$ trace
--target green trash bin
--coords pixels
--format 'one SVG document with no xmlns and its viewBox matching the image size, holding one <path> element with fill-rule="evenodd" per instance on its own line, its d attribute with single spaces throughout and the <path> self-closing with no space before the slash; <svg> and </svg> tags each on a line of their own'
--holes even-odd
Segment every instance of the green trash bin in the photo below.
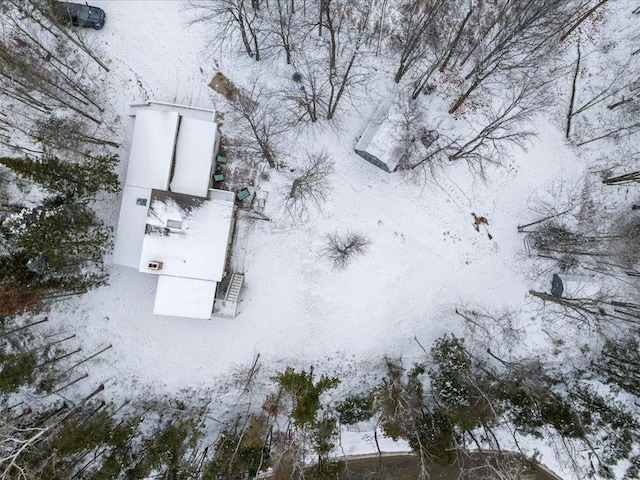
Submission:
<svg viewBox="0 0 640 480">
<path fill-rule="evenodd" d="M 214 182 L 222 182 L 224 179 L 224 175 L 222 174 L 215 174 L 213 177 Z"/>
<path fill-rule="evenodd" d="M 240 201 L 241 201 L 250 196 L 250 193 L 248 189 L 247 188 L 243 188 L 243 189 L 237 192 L 236 194 L 236 198 Z"/>
<path fill-rule="evenodd" d="M 227 157 L 220 155 L 218 155 L 217 158 L 216 162 L 219 164 L 226 164 L 227 162 Z"/>
</svg>

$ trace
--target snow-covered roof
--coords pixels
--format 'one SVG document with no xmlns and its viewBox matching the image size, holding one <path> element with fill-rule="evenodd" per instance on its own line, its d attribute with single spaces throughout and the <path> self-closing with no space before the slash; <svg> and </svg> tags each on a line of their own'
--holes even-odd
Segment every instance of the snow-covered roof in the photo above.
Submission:
<svg viewBox="0 0 640 480">
<path fill-rule="evenodd" d="M 130 105 L 130 115 L 135 116 L 136 112 L 140 110 L 172 111 L 177 112 L 183 117 L 188 117 L 205 121 L 211 122 L 216 120 L 216 114 L 215 110 L 205 108 L 179 104 L 151 100 L 143 103 Z"/>
<path fill-rule="evenodd" d="M 181 120 L 177 138 L 175 154 L 175 167 L 170 186 L 171 191 L 203 197 L 207 196 L 213 161 L 213 157 L 216 152 L 216 145 L 218 138 L 218 132 L 217 123 L 184 117 Z"/>
<path fill-rule="evenodd" d="M 364 151 L 375 157 L 387 166 L 389 171 L 393 171 L 400 161 L 397 142 L 395 134 L 399 123 L 392 110 L 394 104 L 393 99 L 387 99 L 379 105 L 355 147 L 355 151 Z"/>
<path fill-rule="evenodd" d="M 151 189 L 131 186 L 124 186 L 120 214 L 114 246 L 113 257 L 113 262 L 122 265 L 138 269 L 148 213 L 148 208 L 150 204 Z"/>
<path fill-rule="evenodd" d="M 163 315 L 181 317 L 204 319 L 210 319 L 212 314 L 214 300 L 217 286 L 217 282 L 211 281 L 177 277 L 163 275 L 159 277 L 158 281 L 153 313 L 157 315 Z"/>
<path fill-rule="evenodd" d="M 205 280 L 220 281 L 223 276 L 230 233 L 234 206 L 233 201 L 218 199 L 202 199 L 201 203 L 190 208 L 180 205 L 181 196 L 169 193 L 160 198 L 152 196 L 147 222 L 149 233 L 145 234 L 139 264 L 140 272 Z M 149 262 L 162 262 L 162 269 L 157 271 L 148 269 Z"/>
<path fill-rule="evenodd" d="M 151 110 L 138 110 L 136 116 L 125 184 L 132 186 L 156 189 L 167 190 L 169 183 L 173 161 L 174 149 L 180 118 L 177 112 L 167 112 Z"/>
<path fill-rule="evenodd" d="M 199 318 L 210 318 L 217 284 L 223 277 L 233 218 L 235 193 L 209 189 L 212 170 L 220 136 L 214 111 L 156 102 L 134 107 L 135 123 L 113 257 L 115 263 L 159 276 L 154 314 Z M 153 268 L 149 268 L 151 262 L 161 262 Z"/>
</svg>

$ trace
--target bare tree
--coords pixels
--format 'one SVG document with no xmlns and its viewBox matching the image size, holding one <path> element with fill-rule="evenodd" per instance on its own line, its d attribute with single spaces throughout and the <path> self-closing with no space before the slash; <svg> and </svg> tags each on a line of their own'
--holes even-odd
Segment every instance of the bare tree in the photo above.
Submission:
<svg viewBox="0 0 640 480">
<path fill-rule="evenodd" d="M 296 8 L 296 4 L 295 0 L 275 0 L 275 7 L 269 10 L 269 23 L 267 28 L 272 36 L 276 38 L 278 46 L 284 51 L 286 64 L 289 65 L 293 63 L 293 54 L 302 46 L 298 45 L 304 41 L 304 29 L 302 23 L 302 13 L 300 7 Z"/>
<path fill-rule="evenodd" d="M 583 297 L 554 296 L 545 292 L 530 290 L 529 294 L 541 300 L 546 304 L 555 306 L 557 310 L 550 312 L 556 321 L 560 318 L 569 323 L 573 323 L 579 328 L 586 327 L 593 331 L 601 333 L 605 331 L 619 330 L 623 327 L 640 327 L 640 305 L 617 298 L 615 294 L 602 290 L 592 295 Z"/>
<path fill-rule="evenodd" d="M 453 147 L 454 141 L 438 132 L 438 125 L 430 124 L 432 120 L 423 104 L 419 101 L 407 96 L 402 96 L 391 109 L 389 121 L 396 121 L 396 127 L 392 136 L 394 144 L 398 146 L 393 154 L 399 159 L 398 170 L 420 173 L 424 176 L 421 180 L 434 177 L 437 172 L 437 168 L 443 166 L 446 150 Z M 417 169 L 417 165 L 422 167 Z"/>
<path fill-rule="evenodd" d="M 332 261 L 334 268 L 339 269 L 344 269 L 356 256 L 363 255 L 367 250 L 371 242 L 362 233 L 348 232 L 342 235 L 337 232 L 327 235 L 327 244 L 322 251 L 322 255 Z"/>
<path fill-rule="evenodd" d="M 535 133 L 523 129 L 523 124 L 542 109 L 545 105 L 546 99 L 543 95 L 540 87 L 527 82 L 520 85 L 498 109 L 490 114 L 487 124 L 472 137 L 461 141 L 449 156 L 449 161 L 464 160 L 481 168 L 484 162 L 499 163 L 505 157 L 507 149 L 514 146 L 524 148 L 527 140 Z"/>
<path fill-rule="evenodd" d="M 19 427 L 3 422 L 0 425 L 0 453 L 0 468 L 3 478 L 15 478 L 18 480 L 30 480 L 38 477 L 37 473 L 32 471 L 30 467 L 24 464 L 23 457 L 27 456 L 31 451 L 37 449 L 39 442 L 44 441 L 49 433 L 50 427 Z"/>
<path fill-rule="evenodd" d="M 391 33 L 392 48 L 397 48 L 400 53 L 399 65 L 394 76 L 394 80 L 397 84 L 410 69 L 425 58 L 439 40 L 440 25 L 438 25 L 438 20 L 445 16 L 442 11 L 446 8 L 448 2 L 441 0 L 428 0 L 424 2 L 409 1 L 401 3 L 397 8 L 399 16 Z"/>
<path fill-rule="evenodd" d="M 595 12 L 605 5 L 609 0 L 599 0 L 593 7 L 589 8 L 581 15 L 576 18 L 573 23 L 568 25 L 565 31 L 560 38 L 561 42 L 566 40 L 576 29 L 591 17 L 593 16 Z M 584 7 L 587 8 L 587 6 Z"/>
<path fill-rule="evenodd" d="M 421 92 L 427 93 L 432 87 L 430 83 L 433 74 L 438 70 L 442 73 L 448 68 L 449 64 L 456 61 L 463 52 L 473 44 L 473 15 L 478 7 L 478 2 L 474 1 L 466 2 L 452 1 L 447 3 L 447 10 L 445 14 L 439 16 L 437 22 L 439 34 L 436 42 L 431 45 L 431 57 L 421 67 L 420 72 L 413 82 L 412 96 L 415 100 Z"/>
<path fill-rule="evenodd" d="M 319 19 L 313 21 L 307 20 L 307 29 L 317 26 L 319 33 L 322 37 L 321 48 L 315 50 L 307 49 L 301 52 L 295 63 L 298 71 L 302 76 L 300 91 L 287 95 L 288 100 L 293 100 L 302 111 L 298 119 L 314 122 L 324 116 L 328 120 L 333 119 L 346 99 L 352 97 L 354 87 L 365 80 L 366 69 L 360 59 L 365 52 L 367 40 L 372 33 L 371 16 L 371 0 L 362 1 L 352 0 L 320 0 L 319 5 Z"/>
<path fill-rule="evenodd" d="M 87 124 L 76 118 L 57 116 L 54 111 L 48 118 L 36 121 L 35 131 L 32 131 L 34 138 L 38 140 L 46 150 L 61 151 L 67 151 L 85 156 L 89 156 L 91 152 L 90 148 L 96 148 L 104 146 L 119 147 L 118 143 L 102 138 L 96 136 L 88 130 Z"/>
<path fill-rule="evenodd" d="M 525 330 L 519 318 L 518 312 L 506 309 L 494 312 L 483 311 L 478 309 L 471 309 L 463 306 L 455 309 L 455 313 L 465 321 L 465 327 L 468 332 L 467 337 L 472 338 L 476 342 L 493 349 L 499 348 L 504 349 L 510 349 L 522 342 L 525 336 Z"/>
<path fill-rule="evenodd" d="M 291 185 L 285 198 L 285 207 L 290 216 L 297 218 L 306 215 L 309 209 L 313 205 L 319 207 L 325 199 L 330 187 L 329 177 L 333 170 L 333 163 L 326 152 L 323 151 L 313 154 L 308 153 L 305 161 L 299 172 L 293 174 Z"/>
<path fill-rule="evenodd" d="M 629 58 L 622 62 L 609 58 L 599 61 L 607 61 L 609 68 L 594 80 L 590 78 L 588 82 L 580 82 L 581 77 L 588 67 L 581 67 L 583 54 L 582 56 L 579 47 L 573 79 L 570 108 L 567 117 L 567 138 L 571 133 L 571 127 L 574 121 L 586 116 L 582 122 L 577 121 L 577 132 L 573 135 L 578 146 L 584 145 L 600 139 L 630 130 L 638 130 L 638 125 L 636 111 L 638 104 L 638 89 L 640 85 L 638 78 L 640 68 L 633 57 Z M 589 138 L 585 138 L 585 125 L 595 118 L 607 118 L 607 122 L 615 126 L 602 134 L 599 130 Z M 588 90 L 583 84 L 588 83 Z M 598 51 L 588 53 L 593 54 Z"/>
<path fill-rule="evenodd" d="M 219 42 L 221 48 L 228 39 L 233 39 L 237 33 L 240 37 L 241 42 L 247 55 L 257 61 L 261 60 L 261 48 L 264 37 L 264 22 L 259 8 L 259 2 L 244 0 L 190 0 L 188 7 L 196 11 L 192 23 L 213 24 L 214 41 Z"/>
<path fill-rule="evenodd" d="M 75 29 L 67 23 L 62 21 L 56 11 L 57 2 L 49 0 L 6 0 L 3 4 L 6 8 L 5 12 L 12 10 L 18 14 L 17 18 L 36 24 L 42 32 L 48 32 L 48 34 L 57 39 L 64 37 L 63 41 L 71 43 L 87 56 L 105 72 L 109 72 L 109 69 L 101 57 L 96 51 L 96 45 L 87 40 L 81 29 Z M 54 56 L 55 48 L 48 51 Z M 57 55 L 59 62 L 62 55 Z"/>
<path fill-rule="evenodd" d="M 449 161 L 458 161 L 463 160 L 477 173 L 484 175 L 484 165 L 489 163 L 501 165 L 513 147 L 526 148 L 526 142 L 535 134 L 531 131 L 525 130 L 523 125 L 546 106 L 547 98 L 540 85 L 536 85 L 532 82 L 524 82 L 517 86 L 503 104 L 496 109 L 489 111 L 486 118 L 478 116 L 476 123 L 480 125 L 466 136 L 462 136 L 458 133 L 439 132 L 427 152 L 415 158 L 404 160 L 405 168 L 412 169 L 430 167 L 433 163 L 445 159 Z"/>
<path fill-rule="evenodd" d="M 528 209 L 535 214 L 534 220 L 526 224 L 518 225 L 518 232 L 527 232 L 530 227 L 573 213 L 581 207 L 588 199 L 588 190 L 583 177 L 574 182 L 561 177 L 555 179 L 543 190 L 538 192 L 528 200 Z"/>
<path fill-rule="evenodd" d="M 296 118 L 296 122 L 309 122 L 314 123 L 326 116 L 328 111 L 327 98 L 328 85 L 327 84 L 325 67 L 312 59 L 300 58 L 297 63 L 302 76 L 300 87 L 294 90 L 290 90 L 284 94 L 285 100 L 292 104 L 294 109 L 298 110 Z"/>
<path fill-rule="evenodd" d="M 0 58 L 2 62 L 0 66 L 0 92 L 5 94 L 29 107 L 34 107 L 45 112 L 49 112 L 58 107 L 69 109 L 99 125 L 100 121 L 97 116 L 104 111 L 98 102 L 95 90 L 72 79 L 66 73 L 53 69 L 40 52 L 34 51 L 25 41 L 23 36 L 17 37 L 6 36 L 0 47 Z"/>
<path fill-rule="evenodd" d="M 0 48 L 0 101 L 5 110 L 11 110 L 12 115 L 0 114 L 0 143 L 8 148 L 30 154 L 40 154 L 46 151 L 65 151 L 84 155 L 106 145 L 113 146 L 118 144 L 107 139 L 112 135 L 100 89 L 104 74 L 86 56 L 88 46 L 81 48 L 77 43 L 80 37 L 63 26 L 54 24 L 55 18 L 48 15 L 52 2 L 29 0 L 22 2 L 10 0 L 2 4 L 0 15 L 3 31 Z"/>
<path fill-rule="evenodd" d="M 240 124 L 244 127 L 243 136 L 237 140 L 251 152 L 255 152 L 272 168 L 278 168 L 278 159 L 281 139 L 283 135 L 289 128 L 288 112 L 283 111 L 275 95 L 257 82 L 253 80 L 250 90 L 238 92 L 236 101 L 230 104 Z"/>
<path fill-rule="evenodd" d="M 572 77 L 571 92 L 569 103 L 569 108 L 567 114 L 567 122 L 566 127 L 565 136 L 568 140 L 571 132 L 571 127 L 572 119 L 574 115 L 576 92 L 577 86 L 577 82 L 580 71 L 581 53 L 580 44 L 580 40 L 579 36 L 576 43 L 577 51 L 577 55 L 575 63 L 575 67 L 574 72 Z"/>
<path fill-rule="evenodd" d="M 526 241 L 530 251 L 554 269 L 585 273 L 591 275 L 606 275 L 615 278 L 618 284 L 627 284 L 633 281 L 630 277 L 640 276 L 637 266 L 639 258 L 638 247 L 640 243 L 639 224 L 640 220 L 634 215 L 626 214 L 614 215 L 593 198 L 592 189 L 596 187 L 583 178 L 573 185 L 561 180 L 548 189 L 545 199 L 540 196 L 530 206 L 541 218 L 518 227 L 518 231 L 527 233 Z M 633 182 L 633 174 L 614 177 L 614 183 Z"/>
<path fill-rule="evenodd" d="M 362 79 L 362 73 L 358 71 L 357 59 L 361 56 L 370 27 L 371 3 L 363 3 L 353 2 L 353 11 L 347 10 L 335 0 L 322 0 L 321 3 L 324 14 L 322 22 L 328 33 L 329 41 L 328 58 L 329 62 L 328 79 L 327 119 L 331 120 L 335 115 L 340 104 L 348 89 L 356 83 L 358 78 Z M 342 31 L 347 25 L 347 20 L 351 20 L 353 28 L 349 31 Z M 346 15 L 356 17 L 350 19 Z"/>
<path fill-rule="evenodd" d="M 616 176 L 607 176 L 604 180 L 603 178 L 603 183 L 607 185 L 623 185 L 636 183 L 640 183 L 640 171 L 634 171 L 629 173 L 614 175 Z"/>
<path fill-rule="evenodd" d="M 456 112 L 476 90 L 490 79 L 501 76 L 504 72 L 522 71 L 531 73 L 535 69 L 539 69 L 559 46 L 559 38 L 571 19 L 581 15 L 587 2 L 576 2 L 567 0 L 527 1 L 508 0 L 492 6 L 485 5 L 476 10 L 480 16 L 473 46 L 468 49 L 468 53 L 461 61 L 462 67 L 473 58 L 473 66 L 464 78 L 464 84 L 462 92 L 449 109 L 450 114 Z"/>
</svg>

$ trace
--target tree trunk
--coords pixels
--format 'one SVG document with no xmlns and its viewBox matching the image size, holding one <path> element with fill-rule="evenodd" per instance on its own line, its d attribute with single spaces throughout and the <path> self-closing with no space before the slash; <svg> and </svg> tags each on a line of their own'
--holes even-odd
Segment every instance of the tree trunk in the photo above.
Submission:
<svg viewBox="0 0 640 480">
<path fill-rule="evenodd" d="M 439 69 L 440 73 L 444 72 L 454 52 L 458 45 L 464 31 L 464 29 L 474 10 L 473 6 L 472 6 L 460 25 L 452 43 L 450 44 L 448 52 L 446 56 Z"/>
<path fill-rule="evenodd" d="M 576 29 L 594 13 L 595 11 L 608 2 L 608 0 L 602 0 L 590 9 L 571 26 L 567 32 L 560 37 L 560 43 L 566 40 L 572 32 Z"/>
<path fill-rule="evenodd" d="M 575 101 L 577 80 L 579 75 L 581 56 L 580 43 L 580 39 L 578 36 L 577 45 L 577 53 L 576 66 L 573 77 L 572 82 L 572 87 L 570 99 L 569 104 L 569 109 L 567 115 L 567 123 L 565 135 L 567 139 L 569 139 L 571 127 L 572 118 L 574 114 L 574 107 Z"/>
</svg>

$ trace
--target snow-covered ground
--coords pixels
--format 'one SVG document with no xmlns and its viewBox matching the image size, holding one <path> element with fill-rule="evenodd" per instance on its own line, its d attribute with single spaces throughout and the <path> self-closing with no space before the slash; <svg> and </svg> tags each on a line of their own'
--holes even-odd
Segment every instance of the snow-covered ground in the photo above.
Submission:
<svg viewBox="0 0 640 480">
<path fill-rule="evenodd" d="M 270 194 L 265 211 L 273 221 L 259 223 L 246 238 L 245 285 L 237 319 L 201 321 L 152 315 L 156 278 L 123 267 L 111 266 L 110 285 L 89 293 L 64 308 L 91 342 L 108 341 L 114 345 L 104 375 L 116 379 L 134 377 L 167 391 L 205 386 L 215 377 L 227 373 L 231 365 L 249 362 L 256 352 L 266 361 L 304 366 L 326 361 L 334 367 L 343 362 L 378 359 L 384 354 L 411 357 L 418 349 L 414 336 L 426 345 L 446 331 L 458 328 L 451 310 L 462 302 L 486 307 L 521 306 L 531 285 L 526 281 L 529 268 L 523 250 L 523 240 L 515 228 L 528 220 L 527 203 L 531 196 L 560 176 L 566 179 L 579 176 L 582 169 L 558 130 L 540 121 L 538 138 L 506 168 L 490 171 L 486 183 L 474 177 L 463 164 L 455 165 L 438 175 L 437 182 L 419 185 L 400 174 L 387 174 L 359 158 L 351 148 L 366 122 L 366 116 L 354 116 L 343 121 L 349 127 L 313 140 L 314 145 L 321 145 L 335 162 L 332 190 L 322 212 L 313 212 L 309 221 L 293 224 L 284 219 L 278 199 L 284 177 L 278 172 L 260 186 Z M 186 26 L 188 16 L 181 1 L 94 1 L 107 11 L 107 23 L 102 31 L 86 33 L 102 43 L 112 71 L 113 97 L 120 100 L 125 139 L 132 122 L 126 117 L 128 103 L 150 99 L 215 108 L 216 95 L 207 85 L 214 72 L 215 52 L 209 51 L 200 27 Z M 336 270 L 321 254 L 327 233 L 348 231 L 361 232 L 372 242 L 367 252 L 343 270 Z M 227 76 L 242 79 L 248 69 L 240 61 L 236 67 L 229 58 L 218 61 Z M 488 218 L 488 228 L 475 232 L 472 213 Z M 111 219 L 114 225 L 120 203 L 113 199 Z M 123 171 L 128 157 L 126 144 L 120 151 Z M 311 147 L 303 139 L 298 149 Z"/>
<path fill-rule="evenodd" d="M 539 134 L 526 152 L 518 152 L 509 167 L 489 170 L 486 183 L 473 176 L 464 164 L 453 165 L 425 185 L 377 169 L 353 153 L 353 147 L 367 120 L 366 115 L 354 113 L 342 120 L 342 128 L 311 139 L 306 133 L 299 137 L 298 151 L 325 149 L 335 163 L 331 191 L 321 213 L 314 210 L 308 221 L 293 224 L 285 219 L 278 201 L 286 173 L 275 172 L 260 187 L 269 192 L 265 213 L 273 220 L 259 223 L 240 241 L 247 246 L 244 264 L 245 283 L 237 318 L 206 321 L 152 315 L 157 278 L 115 265 L 110 268 L 110 284 L 62 306 L 52 316 L 74 324 L 87 344 L 112 344 L 92 373 L 92 377 L 113 386 L 127 387 L 133 381 L 165 393 L 210 387 L 240 364 L 248 364 L 259 352 L 262 362 L 276 368 L 313 365 L 330 374 L 355 368 L 361 363 L 379 361 L 383 355 L 418 359 L 421 344 L 427 346 L 445 332 L 462 329 L 453 310 L 462 303 L 489 309 L 527 309 L 529 288 L 548 289 L 548 284 L 531 285 L 531 266 L 516 226 L 534 220 L 527 208 L 530 198 L 557 178 L 578 179 L 583 169 L 558 129 L 542 118 L 536 127 Z M 121 117 L 123 140 L 131 136 L 131 122 L 126 116 L 128 104 L 149 99 L 212 108 L 225 104 L 207 85 L 218 68 L 237 83 L 252 74 L 251 66 L 231 53 L 209 50 L 202 26 L 187 26 L 188 15 L 181 1 L 93 0 L 108 13 L 104 30 L 86 32 L 101 48 L 112 70 L 110 99 Z M 348 231 L 361 232 L 372 242 L 366 254 L 355 259 L 346 269 L 338 271 L 321 254 L 327 233 Z M 111 224 L 116 225 L 119 200 L 104 208 Z M 489 225 L 478 232 L 474 229 L 472 213 L 486 217 Z M 120 152 L 124 172 L 128 155 L 126 142 Z M 523 350 L 536 343 L 534 332 Z"/>
<path fill-rule="evenodd" d="M 131 269 L 112 266 L 109 286 L 89 293 L 77 302 L 74 322 L 80 322 L 90 339 L 107 339 L 114 344 L 115 375 L 129 374 L 172 390 L 207 385 L 212 376 L 223 375 L 232 364 L 249 362 L 256 352 L 266 359 L 305 366 L 330 358 L 342 361 L 418 354 L 414 335 L 425 345 L 456 326 L 451 310 L 462 302 L 496 308 L 506 305 L 520 306 L 526 299 L 528 269 L 523 253 L 523 240 L 515 228 L 524 219 L 527 198 L 557 175 L 574 174 L 579 167 L 555 131 L 543 130 L 538 142 L 521 159 L 517 167 L 486 184 L 472 181 L 463 165 L 450 169 L 437 186 L 420 187 L 407 182 L 401 175 L 388 175 L 360 159 L 345 146 L 338 151 L 333 189 L 324 213 L 305 224 L 292 226 L 277 220 L 278 205 L 267 205 L 267 214 L 273 207 L 276 220 L 262 223 L 249 234 L 245 267 L 245 285 L 237 317 L 233 320 L 216 319 L 206 322 L 152 315 L 156 279 Z M 360 231 L 372 241 L 367 254 L 354 260 L 345 270 L 336 271 L 321 254 L 326 233 L 348 230 Z M 474 231 L 472 212 L 488 217 L 491 241 L 484 231 Z"/>
</svg>

